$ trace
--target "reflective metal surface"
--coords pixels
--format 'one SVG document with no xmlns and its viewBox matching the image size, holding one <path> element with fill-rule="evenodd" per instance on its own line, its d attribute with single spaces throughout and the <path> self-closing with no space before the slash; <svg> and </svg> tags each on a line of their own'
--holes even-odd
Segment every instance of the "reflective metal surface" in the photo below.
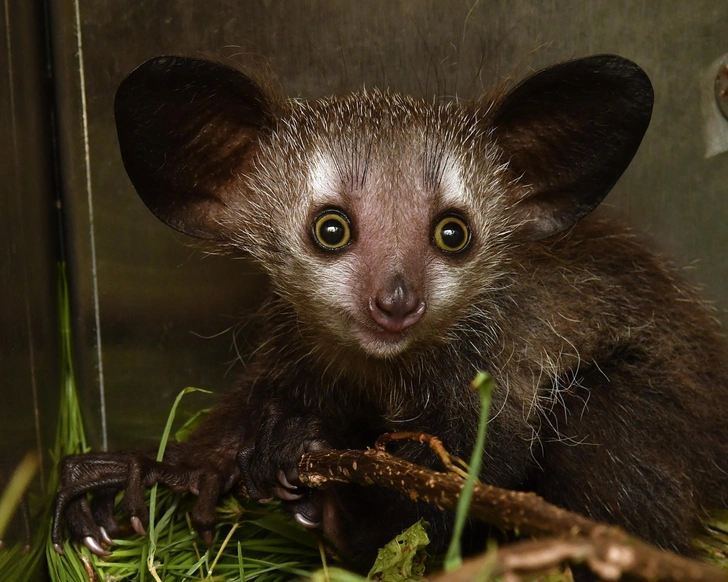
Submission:
<svg viewBox="0 0 728 582">
<path fill-rule="evenodd" d="M 20 460 L 30 450 L 42 455 L 53 445 L 59 384 L 58 339 L 56 308 L 56 265 L 58 242 L 53 176 L 50 104 L 50 79 L 47 74 L 44 37 L 43 9 L 40 2 L 4 3 L 0 10 L 0 493 Z M 3 538 L 7 548 L 24 537 L 25 523 L 17 519 Z M 33 493 L 41 492 L 50 465 L 47 458 L 43 469 L 32 485 Z"/>
<path fill-rule="evenodd" d="M 60 174 L 77 340 L 77 369 L 92 445 L 108 448 L 154 442 L 159 437 L 172 399 L 183 386 L 195 385 L 220 392 L 234 380 L 236 353 L 229 328 L 256 302 L 262 281 L 245 261 L 205 256 L 154 218 L 137 197 L 125 175 L 117 149 L 112 112 L 114 91 L 127 72 L 148 58 L 163 54 L 206 56 L 268 70 L 288 94 L 307 98 L 374 85 L 426 96 L 474 97 L 501 80 L 560 60 L 595 53 L 619 53 L 644 67 L 655 85 L 656 101 L 653 123 L 636 159 L 608 199 L 681 265 L 693 265 L 688 275 L 705 286 L 725 322 L 728 303 L 728 153 L 703 159 L 700 71 L 727 51 L 728 2 L 695 1 L 597 0 L 590 2 L 469 1 L 413 0 L 274 2 L 270 0 L 146 0 L 115 2 L 58 0 L 49 4 L 59 133 Z M 0 289 L 10 323 L 2 329 L 3 357 L 28 358 L 26 308 L 35 293 L 48 303 L 48 280 L 28 265 L 47 264 L 46 236 L 32 246 L 42 258 L 19 262 L 14 253 L 27 251 L 17 220 L 6 217 L 31 210 L 28 200 L 2 196 L 0 218 L 4 224 Z M 19 376 L 10 395 L 14 408 L 31 407 L 32 379 Z M 6 84 L 1 82 L 3 118 L 10 118 Z M 15 175 L 3 168 L 3 189 L 19 179 L 16 165 Z M 7 282 L 26 279 L 25 287 Z M 187 403 L 191 409 L 200 405 L 200 399 Z M 23 426 L 34 427 L 31 415 Z M 31 107 L 33 94 L 22 102 Z"/>
</svg>

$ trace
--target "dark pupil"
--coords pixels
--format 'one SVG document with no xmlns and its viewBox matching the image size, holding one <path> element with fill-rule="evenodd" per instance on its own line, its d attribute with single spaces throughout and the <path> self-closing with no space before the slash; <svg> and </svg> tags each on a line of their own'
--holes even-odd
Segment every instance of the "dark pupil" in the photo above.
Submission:
<svg viewBox="0 0 728 582">
<path fill-rule="evenodd" d="M 321 224 L 320 229 L 320 236 L 323 242 L 328 245 L 333 246 L 341 243 L 345 235 L 345 230 L 342 224 L 337 219 L 328 219 Z"/>
<path fill-rule="evenodd" d="M 442 240 L 445 245 L 450 248 L 456 248 L 460 246 L 464 243 L 466 235 L 462 226 L 455 222 L 448 222 L 442 227 L 441 236 Z"/>
</svg>

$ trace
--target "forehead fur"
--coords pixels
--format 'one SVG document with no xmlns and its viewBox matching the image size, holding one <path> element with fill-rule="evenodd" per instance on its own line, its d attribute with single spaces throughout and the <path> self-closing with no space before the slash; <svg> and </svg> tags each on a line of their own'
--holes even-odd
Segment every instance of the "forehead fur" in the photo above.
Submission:
<svg viewBox="0 0 728 582">
<path fill-rule="evenodd" d="M 342 97 L 331 97 L 309 102 L 293 102 L 292 114 L 280 125 L 285 132 L 295 134 L 299 143 L 307 151 L 328 151 L 337 160 L 342 177 L 357 182 L 366 179 L 367 161 L 387 162 L 393 166 L 413 157 L 420 158 L 420 177 L 424 185 L 434 187 L 438 185 L 450 158 L 483 146 L 486 141 L 479 118 L 453 102 L 427 102 L 396 93 L 375 90 L 355 93 Z"/>
<path fill-rule="evenodd" d="M 414 186 L 445 198 L 444 204 L 473 206 L 478 204 L 489 184 L 474 184 L 485 177 L 492 181 L 497 180 L 500 172 L 497 150 L 489 138 L 480 108 L 465 108 L 453 102 L 427 102 L 399 94 L 375 90 L 358 92 L 342 97 L 330 97 L 314 101 L 291 101 L 288 114 L 280 119 L 276 130 L 271 137 L 270 147 L 262 148 L 263 164 L 285 169 L 286 181 L 300 181 L 293 186 L 299 196 L 305 191 L 314 196 L 326 196 L 331 189 L 352 191 L 362 187 L 368 180 L 383 179 L 396 187 L 399 180 L 404 188 Z"/>
</svg>

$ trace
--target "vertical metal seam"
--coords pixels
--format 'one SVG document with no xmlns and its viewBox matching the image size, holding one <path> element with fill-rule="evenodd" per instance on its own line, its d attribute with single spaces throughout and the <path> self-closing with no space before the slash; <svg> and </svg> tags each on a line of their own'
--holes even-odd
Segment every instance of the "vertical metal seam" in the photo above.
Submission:
<svg viewBox="0 0 728 582">
<path fill-rule="evenodd" d="M 89 139 L 83 48 L 79 0 L 74 0 L 75 20 L 77 44 L 77 53 L 81 98 L 86 186 L 89 222 L 89 240 L 91 255 L 91 268 L 96 336 L 96 343 L 98 370 L 98 377 L 102 441 L 102 447 L 105 451 L 108 447 L 103 360 L 101 337 L 100 306 L 99 297 L 95 237 L 95 224 L 94 220 Z"/>
<path fill-rule="evenodd" d="M 26 262 L 21 260 L 23 275 L 23 282 L 24 300 L 26 312 L 26 322 L 28 334 L 28 351 L 34 415 L 36 445 L 39 458 L 43 458 L 38 388 L 37 383 L 32 320 L 28 284 L 28 274 Z M 8 57 L 8 66 L 7 71 L 11 118 L 11 129 L 14 163 L 17 170 L 21 168 L 18 149 L 15 89 L 13 82 L 14 73 L 13 66 L 13 58 L 9 8 L 8 0 L 4 0 L 4 15 L 7 34 L 6 48 Z M 16 200 L 20 190 L 20 181 L 19 174 L 16 170 L 15 176 Z M 40 463 L 40 477 L 41 487 L 45 489 L 45 480 L 43 472 L 43 464 Z M 18 203 L 19 217 L 23 215 Z M 22 220 L 19 227 L 23 227 Z"/>
</svg>

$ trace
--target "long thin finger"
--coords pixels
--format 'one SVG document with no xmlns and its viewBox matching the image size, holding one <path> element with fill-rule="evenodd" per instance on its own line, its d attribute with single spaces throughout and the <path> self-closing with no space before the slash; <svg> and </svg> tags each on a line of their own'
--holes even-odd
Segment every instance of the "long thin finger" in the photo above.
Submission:
<svg viewBox="0 0 728 582">
<path fill-rule="evenodd" d="M 215 510 L 220 494 L 220 479 L 217 475 L 209 474 L 201 479 L 198 498 L 193 509 L 191 516 L 192 523 L 198 533 L 209 546 L 213 542 L 215 521 Z"/>
<path fill-rule="evenodd" d="M 245 493 L 250 499 L 257 500 L 263 500 L 271 497 L 271 492 L 261 490 L 256 484 L 252 477 L 251 466 L 251 462 L 254 451 L 254 446 L 250 445 L 243 448 L 238 454 L 237 459 L 237 463 L 240 471 L 242 484 L 245 489 Z"/>
<path fill-rule="evenodd" d="M 125 513 L 129 516 L 133 529 L 142 536 L 146 534 L 145 529 L 149 521 L 149 515 L 144 498 L 145 487 L 144 480 L 144 473 L 141 463 L 138 459 L 133 459 L 129 463 L 124 499 L 124 507 Z"/>
<path fill-rule="evenodd" d="M 109 539 L 109 534 L 112 536 L 118 536 L 120 532 L 120 527 L 113 514 L 116 495 L 118 491 L 114 489 L 105 489 L 95 493 L 92 498 L 91 505 L 94 520 L 104 531 Z M 104 540 L 107 544 L 111 541 Z"/>
</svg>

